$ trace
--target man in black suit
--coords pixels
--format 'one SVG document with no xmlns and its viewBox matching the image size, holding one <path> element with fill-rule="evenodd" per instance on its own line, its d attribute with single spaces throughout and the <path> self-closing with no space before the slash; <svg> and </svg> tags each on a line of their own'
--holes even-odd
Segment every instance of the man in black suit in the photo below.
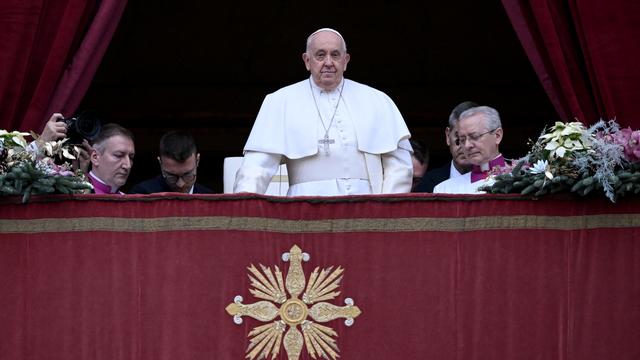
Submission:
<svg viewBox="0 0 640 360">
<path fill-rule="evenodd" d="M 466 101 L 457 105 L 452 111 L 449 117 L 449 126 L 445 128 L 445 138 L 451 154 L 452 160 L 445 165 L 429 171 L 425 174 L 416 188 L 415 192 L 423 192 L 432 193 L 435 186 L 440 183 L 452 177 L 461 175 L 469 171 L 471 167 L 466 158 L 458 138 L 458 120 L 461 113 L 471 108 L 479 106 L 478 104 L 470 101 Z"/>
<path fill-rule="evenodd" d="M 410 139 L 410 143 L 413 149 L 412 158 L 413 169 L 413 173 L 412 192 L 416 192 L 415 191 L 418 185 L 422 179 L 428 168 L 429 160 L 429 152 L 428 150 L 421 141 Z"/>
<path fill-rule="evenodd" d="M 197 172 L 200 156 L 197 150 L 193 137 L 189 134 L 185 132 L 175 131 L 170 131 L 162 136 L 160 140 L 158 161 L 161 169 L 161 175 L 136 185 L 131 189 L 130 193 L 135 194 L 147 194 L 163 192 L 174 192 L 190 194 L 195 194 L 212 193 L 211 190 L 199 184 L 196 184 Z"/>
</svg>

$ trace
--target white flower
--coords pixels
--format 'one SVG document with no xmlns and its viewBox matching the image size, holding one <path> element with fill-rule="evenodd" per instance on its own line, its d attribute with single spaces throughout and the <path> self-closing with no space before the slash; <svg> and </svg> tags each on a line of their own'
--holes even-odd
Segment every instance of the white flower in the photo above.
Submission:
<svg viewBox="0 0 640 360">
<path fill-rule="evenodd" d="M 75 160 L 77 158 L 71 154 L 68 150 L 67 148 L 63 148 L 62 150 L 64 158 L 71 159 Z"/>
<path fill-rule="evenodd" d="M 535 163 L 528 169 L 530 173 L 535 174 L 539 174 L 545 172 L 548 166 L 548 162 L 545 160 L 539 160 Z"/>
<path fill-rule="evenodd" d="M 551 150 L 550 157 L 556 157 L 563 158 L 566 152 L 568 150 L 558 142 L 554 140 L 552 140 L 545 146 L 545 150 Z"/>
<path fill-rule="evenodd" d="M 27 142 L 24 137 L 31 135 L 28 133 L 15 131 L 9 132 L 5 130 L 0 130 L 0 137 L 2 137 L 4 141 L 2 141 L 3 145 L 9 147 L 7 146 L 11 146 L 5 142 L 11 141 L 18 146 L 23 148 L 27 148 Z"/>
<path fill-rule="evenodd" d="M 572 154 L 576 151 L 590 150 L 593 145 L 593 135 L 590 135 L 582 123 L 578 122 L 564 123 L 557 121 L 547 134 L 540 136 L 539 143 L 545 145 L 544 149 L 549 151 L 548 157 L 550 161 L 556 158 L 562 158 Z"/>
<path fill-rule="evenodd" d="M 45 142 L 43 145 L 45 152 L 46 155 L 49 156 L 53 156 L 54 152 L 53 148 L 53 144 L 50 142 Z"/>
<path fill-rule="evenodd" d="M 22 147 L 25 148 L 27 147 L 27 142 L 24 138 L 24 133 L 17 133 L 17 135 L 14 135 L 12 139 L 13 141 L 13 142 Z M 15 131 L 14 134 L 16 133 Z"/>
<path fill-rule="evenodd" d="M 583 150 L 586 148 L 585 147 L 581 141 L 579 140 L 566 139 L 564 143 L 564 147 L 565 147 L 572 150 Z"/>
<path fill-rule="evenodd" d="M 547 160 L 539 160 L 528 169 L 531 174 L 539 174 L 544 173 L 547 178 L 552 179 L 553 175 L 549 169 L 549 166 Z"/>
<path fill-rule="evenodd" d="M 585 126 L 580 122 L 572 122 L 564 124 L 564 129 L 562 129 L 561 134 L 561 135 L 565 136 L 569 136 L 573 134 L 577 134 L 579 135 L 585 132 L 586 130 Z"/>
</svg>

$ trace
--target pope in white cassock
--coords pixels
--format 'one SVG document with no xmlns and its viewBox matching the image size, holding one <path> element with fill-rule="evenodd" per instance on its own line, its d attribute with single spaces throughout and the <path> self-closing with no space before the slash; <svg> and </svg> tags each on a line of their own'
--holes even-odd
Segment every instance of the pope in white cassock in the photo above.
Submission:
<svg viewBox="0 0 640 360">
<path fill-rule="evenodd" d="M 234 192 L 264 193 L 281 163 L 287 163 L 289 186 L 288 196 L 326 196 L 409 192 L 412 184 L 412 163 L 408 129 L 399 111 L 391 99 L 381 91 L 345 78 L 343 74 L 350 59 L 343 37 L 333 29 L 323 28 L 308 36 L 306 52 L 302 56 L 306 67 L 311 73 L 310 78 L 283 88 L 266 96 L 244 149 L 244 160 L 236 176 Z"/>
</svg>

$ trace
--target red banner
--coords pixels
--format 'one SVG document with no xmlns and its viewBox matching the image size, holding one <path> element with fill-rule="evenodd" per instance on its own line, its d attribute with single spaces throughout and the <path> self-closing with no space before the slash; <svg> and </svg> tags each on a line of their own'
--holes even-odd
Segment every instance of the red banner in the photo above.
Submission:
<svg viewBox="0 0 640 360">
<path fill-rule="evenodd" d="M 4 199 L 0 207 L 0 359 L 243 359 L 250 344 L 250 330 L 271 323 L 244 316 L 239 326 L 225 309 L 240 294 L 245 305 L 264 300 L 252 296 L 249 265 L 281 270 L 285 280 L 295 263 L 282 258 L 296 244 L 310 259 L 300 262 L 305 282 L 309 283 L 314 268 L 344 268 L 335 297 L 324 301 L 343 308 L 348 297 L 362 312 L 349 327 L 341 317 L 321 324 L 336 331 L 337 353 L 344 359 L 640 359 L 640 202 L 627 200 L 614 205 L 604 200 L 543 199 L 535 202 L 512 196 L 478 196 L 474 197 L 418 195 L 296 199 L 218 195 L 210 196 L 89 196 L 41 197 L 26 206 Z M 299 359 L 311 359 L 306 338 Z M 287 359 L 287 351 L 282 344 L 276 359 Z"/>
</svg>

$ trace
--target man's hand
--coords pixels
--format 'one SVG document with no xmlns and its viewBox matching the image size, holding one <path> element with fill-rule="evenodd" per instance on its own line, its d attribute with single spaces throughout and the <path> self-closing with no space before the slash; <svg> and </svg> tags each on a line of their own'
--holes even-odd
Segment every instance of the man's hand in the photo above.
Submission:
<svg viewBox="0 0 640 360">
<path fill-rule="evenodd" d="M 91 147 L 86 139 L 84 139 L 82 144 L 76 146 L 79 152 L 77 160 L 73 164 L 74 168 L 81 169 L 83 173 L 88 174 L 91 163 L 90 160 Z"/>
<path fill-rule="evenodd" d="M 44 142 L 60 140 L 66 137 L 67 128 L 65 123 L 58 120 L 64 119 L 63 115 L 59 113 L 54 113 L 48 121 L 45 126 L 42 133 L 39 138 L 39 140 Z"/>
</svg>

